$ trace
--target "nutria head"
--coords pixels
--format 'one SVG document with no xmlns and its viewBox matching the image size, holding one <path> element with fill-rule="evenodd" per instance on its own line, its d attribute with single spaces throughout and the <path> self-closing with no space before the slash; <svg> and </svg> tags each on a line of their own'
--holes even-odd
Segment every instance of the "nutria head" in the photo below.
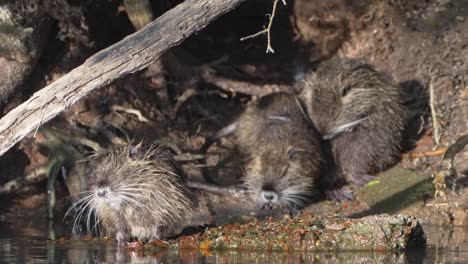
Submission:
<svg viewBox="0 0 468 264">
<path fill-rule="evenodd" d="M 242 153 L 246 156 L 245 173 L 244 181 L 254 201 L 259 209 L 272 209 L 281 208 L 286 210 L 301 209 L 313 194 L 314 181 L 319 177 L 322 163 L 324 159 L 322 151 L 320 137 L 297 99 L 293 94 L 278 93 L 263 97 L 258 101 L 250 105 L 243 114 L 239 117 L 236 135 L 237 142 Z"/>
<path fill-rule="evenodd" d="M 108 209 L 120 210 L 123 206 L 138 206 L 137 201 L 142 202 L 149 202 L 159 197 L 163 200 L 167 193 L 171 191 L 179 192 L 178 188 L 182 188 L 182 178 L 174 164 L 169 151 L 153 146 L 143 148 L 139 146 L 125 145 L 127 146 L 117 146 L 110 149 L 96 157 L 96 166 L 90 177 L 90 190 L 94 195 L 96 209 L 102 207 Z"/>
<path fill-rule="evenodd" d="M 282 209 L 298 209 L 304 206 L 313 193 L 314 182 L 318 171 L 319 164 L 321 160 L 320 153 L 314 153 L 312 148 L 306 148 L 309 146 L 294 147 L 287 143 L 278 142 L 275 144 L 259 146 L 254 154 L 248 159 L 244 181 L 252 197 L 258 208 L 263 210 Z"/>
</svg>

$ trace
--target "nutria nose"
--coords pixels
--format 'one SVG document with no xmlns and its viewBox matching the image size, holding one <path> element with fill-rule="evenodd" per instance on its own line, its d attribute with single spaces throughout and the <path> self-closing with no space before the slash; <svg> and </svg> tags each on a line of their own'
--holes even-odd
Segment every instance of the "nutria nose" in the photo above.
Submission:
<svg viewBox="0 0 468 264">
<path fill-rule="evenodd" d="M 277 194 L 275 192 L 269 191 L 262 191 L 262 193 L 261 194 L 264 199 L 268 201 L 272 201 L 277 199 Z"/>
<path fill-rule="evenodd" d="M 105 198 L 107 196 L 108 192 L 107 190 L 99 190 L 97 193 L 98 196 L 102 198 Z"/>
</svg>

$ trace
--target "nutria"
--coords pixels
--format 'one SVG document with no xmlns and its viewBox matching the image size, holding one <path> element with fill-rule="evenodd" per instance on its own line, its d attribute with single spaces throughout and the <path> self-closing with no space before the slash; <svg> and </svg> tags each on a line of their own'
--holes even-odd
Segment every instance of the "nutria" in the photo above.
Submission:
<svg viewBox="0 0 468 264">
<path fill-rule="evenodd" d="M 115 146 L 100 154 L 93 159 L 96 164 L 90 176 L 87 196 L 78 202 L 86 204 L 82 210 L 89 206 L 88 219 L 94 212 L 107 234 L 116 238 L 119 244 L 132 238 L 140 240 L 151 240 L 160 239 L 162 234 L 191 213 L 192 207 L 191 195 L 185 182 L 173 160 L 170 152 L 156 146 L 141 147 L 141 143 L 135 147 L 130 144 Z"/>
<path fill-rule="evenodd" d="M 241 152 L 246 158 L 244 182 L 249 194 L 259 209 L 268 211 L 276 209 L 291 213 L 305 205 L 313 193 L 313 189 L 316 180 L 319 176 L 323 158 L 319 135 L 315 130 L 295 96 L 283 93 L 278 93 L 263 97 L 258 101 L 250 104 L 247 108 L 234 123 L 221 130 L 224 136 L 228 132 L 234 132 L 238 147 Z"/>
<path fill-rule="evenodd" d="M 299 97 L 310 118 L 324 139 L 328 141 L 336 167 L 329 175 L 323 177 L 322 182 L 333 191 L 329 192 L 331 198 L 340 198 L 339 183 L 345 181 L 361 185 L 372 179 L 373 175 L 395 163 L 400 153 L 400 144 L 404 127 L 405 113 L 401 98 L 401 91 L 391 78 L 363 61 L 355 59 L 346 59 L 334 58 L 321 64 L 317 71 L 307 73 L 303 82 L 298 84 L 302 90 Z"/>
</svg>

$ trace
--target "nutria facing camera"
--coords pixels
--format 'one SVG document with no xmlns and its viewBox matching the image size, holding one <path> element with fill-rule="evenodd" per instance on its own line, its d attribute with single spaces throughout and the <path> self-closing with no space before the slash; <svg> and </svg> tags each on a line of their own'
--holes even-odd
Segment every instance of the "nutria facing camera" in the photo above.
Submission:
<svg viewBox="0 0 468 264">
<path fill-rule="evenodd" d="M 249 105 L 245 112 L 240 116 L 236 123 L 235 134 L 238 146 L 241 152 L 246 155 L 246 160 L 244 181 L 251 196 L 259 209 L 265 209 L 272 210 L 277 208 L 291 212 L 303 207 L 312 195 L 316 180 L 319 176 L 324 158 L 321 147 L 320 137 L 308 119 L 304 110 L 295 96 L 283 93 L 279 93 L 263 97 L 259 101 Z"/>
<path fill-rule="evenodd" d="M 365 62 L 355 59 L 345 59 L 335 58 L 321 64 L 317 71 L 308 73 L 300 84 L 302 91 L 299 97 L 312 121 L 322 135 L 323 139 L 329 141 L 336 168 L 336 170 L 323 178 L 323 182 L 327 187 L 338 188 L 337 183 L 344 180 L 360 185 L 369 181 L 374 174 L 395 163 L 400 153 L 400 144 L 404 127 L 405 113 L 401 98 L 401 91 L 391 78 Z M 330 198 L 344 198 L 337 189 L 329 193 Z"/>
<path fill-rule="evenodd" d="M 96 165 L 89 179 L 89 192 L 87 196 L 78 202 L 86 204 L 82 210 L 89 209 L 87 219 L 94 212 L 107 234 L 116 238 L 119 244 L 133 238 L 140 240 L 151 240 L 160 239 L 163 232 L 169 231 L 171 227 L 190 215 L 192 210 L 191 196 L 184 179 L 179 172 L 169 152 L 156 146 L 150 146 L 146 147 L 127 145 L 123 146 L 115 146 L 96 156 Z"/>
</svg>

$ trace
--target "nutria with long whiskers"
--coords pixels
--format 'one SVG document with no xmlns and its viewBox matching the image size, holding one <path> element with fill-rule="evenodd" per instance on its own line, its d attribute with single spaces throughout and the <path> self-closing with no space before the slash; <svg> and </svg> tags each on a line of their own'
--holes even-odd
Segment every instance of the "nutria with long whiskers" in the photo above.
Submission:
<svg viewBox="0 0 468 264">
<path fill-rule="evenodd" d="M 80 212 L 76 215 L 75 224 L 85 214 L 88 226 L 94 214 L 108 236 L 115 237 L 120 244 L 132 238 L 140 240 L 151 240 L 160 239 L 165 231 L 169 231 L 171 227 L 190 215 L 193 207 L 192 199 L 188 187 L 174 162 L 170 153 L 156 146 L 141 147 L 141 145 L 135 146 L 129 144 L 112 147 L 103 153 L 99 153 L 93 158 L 95 165 L 89 179 L 89 188 L 86 193 L 85 197 L 76 202 L 72 208 L 81 205 Z"/>
</svg>

